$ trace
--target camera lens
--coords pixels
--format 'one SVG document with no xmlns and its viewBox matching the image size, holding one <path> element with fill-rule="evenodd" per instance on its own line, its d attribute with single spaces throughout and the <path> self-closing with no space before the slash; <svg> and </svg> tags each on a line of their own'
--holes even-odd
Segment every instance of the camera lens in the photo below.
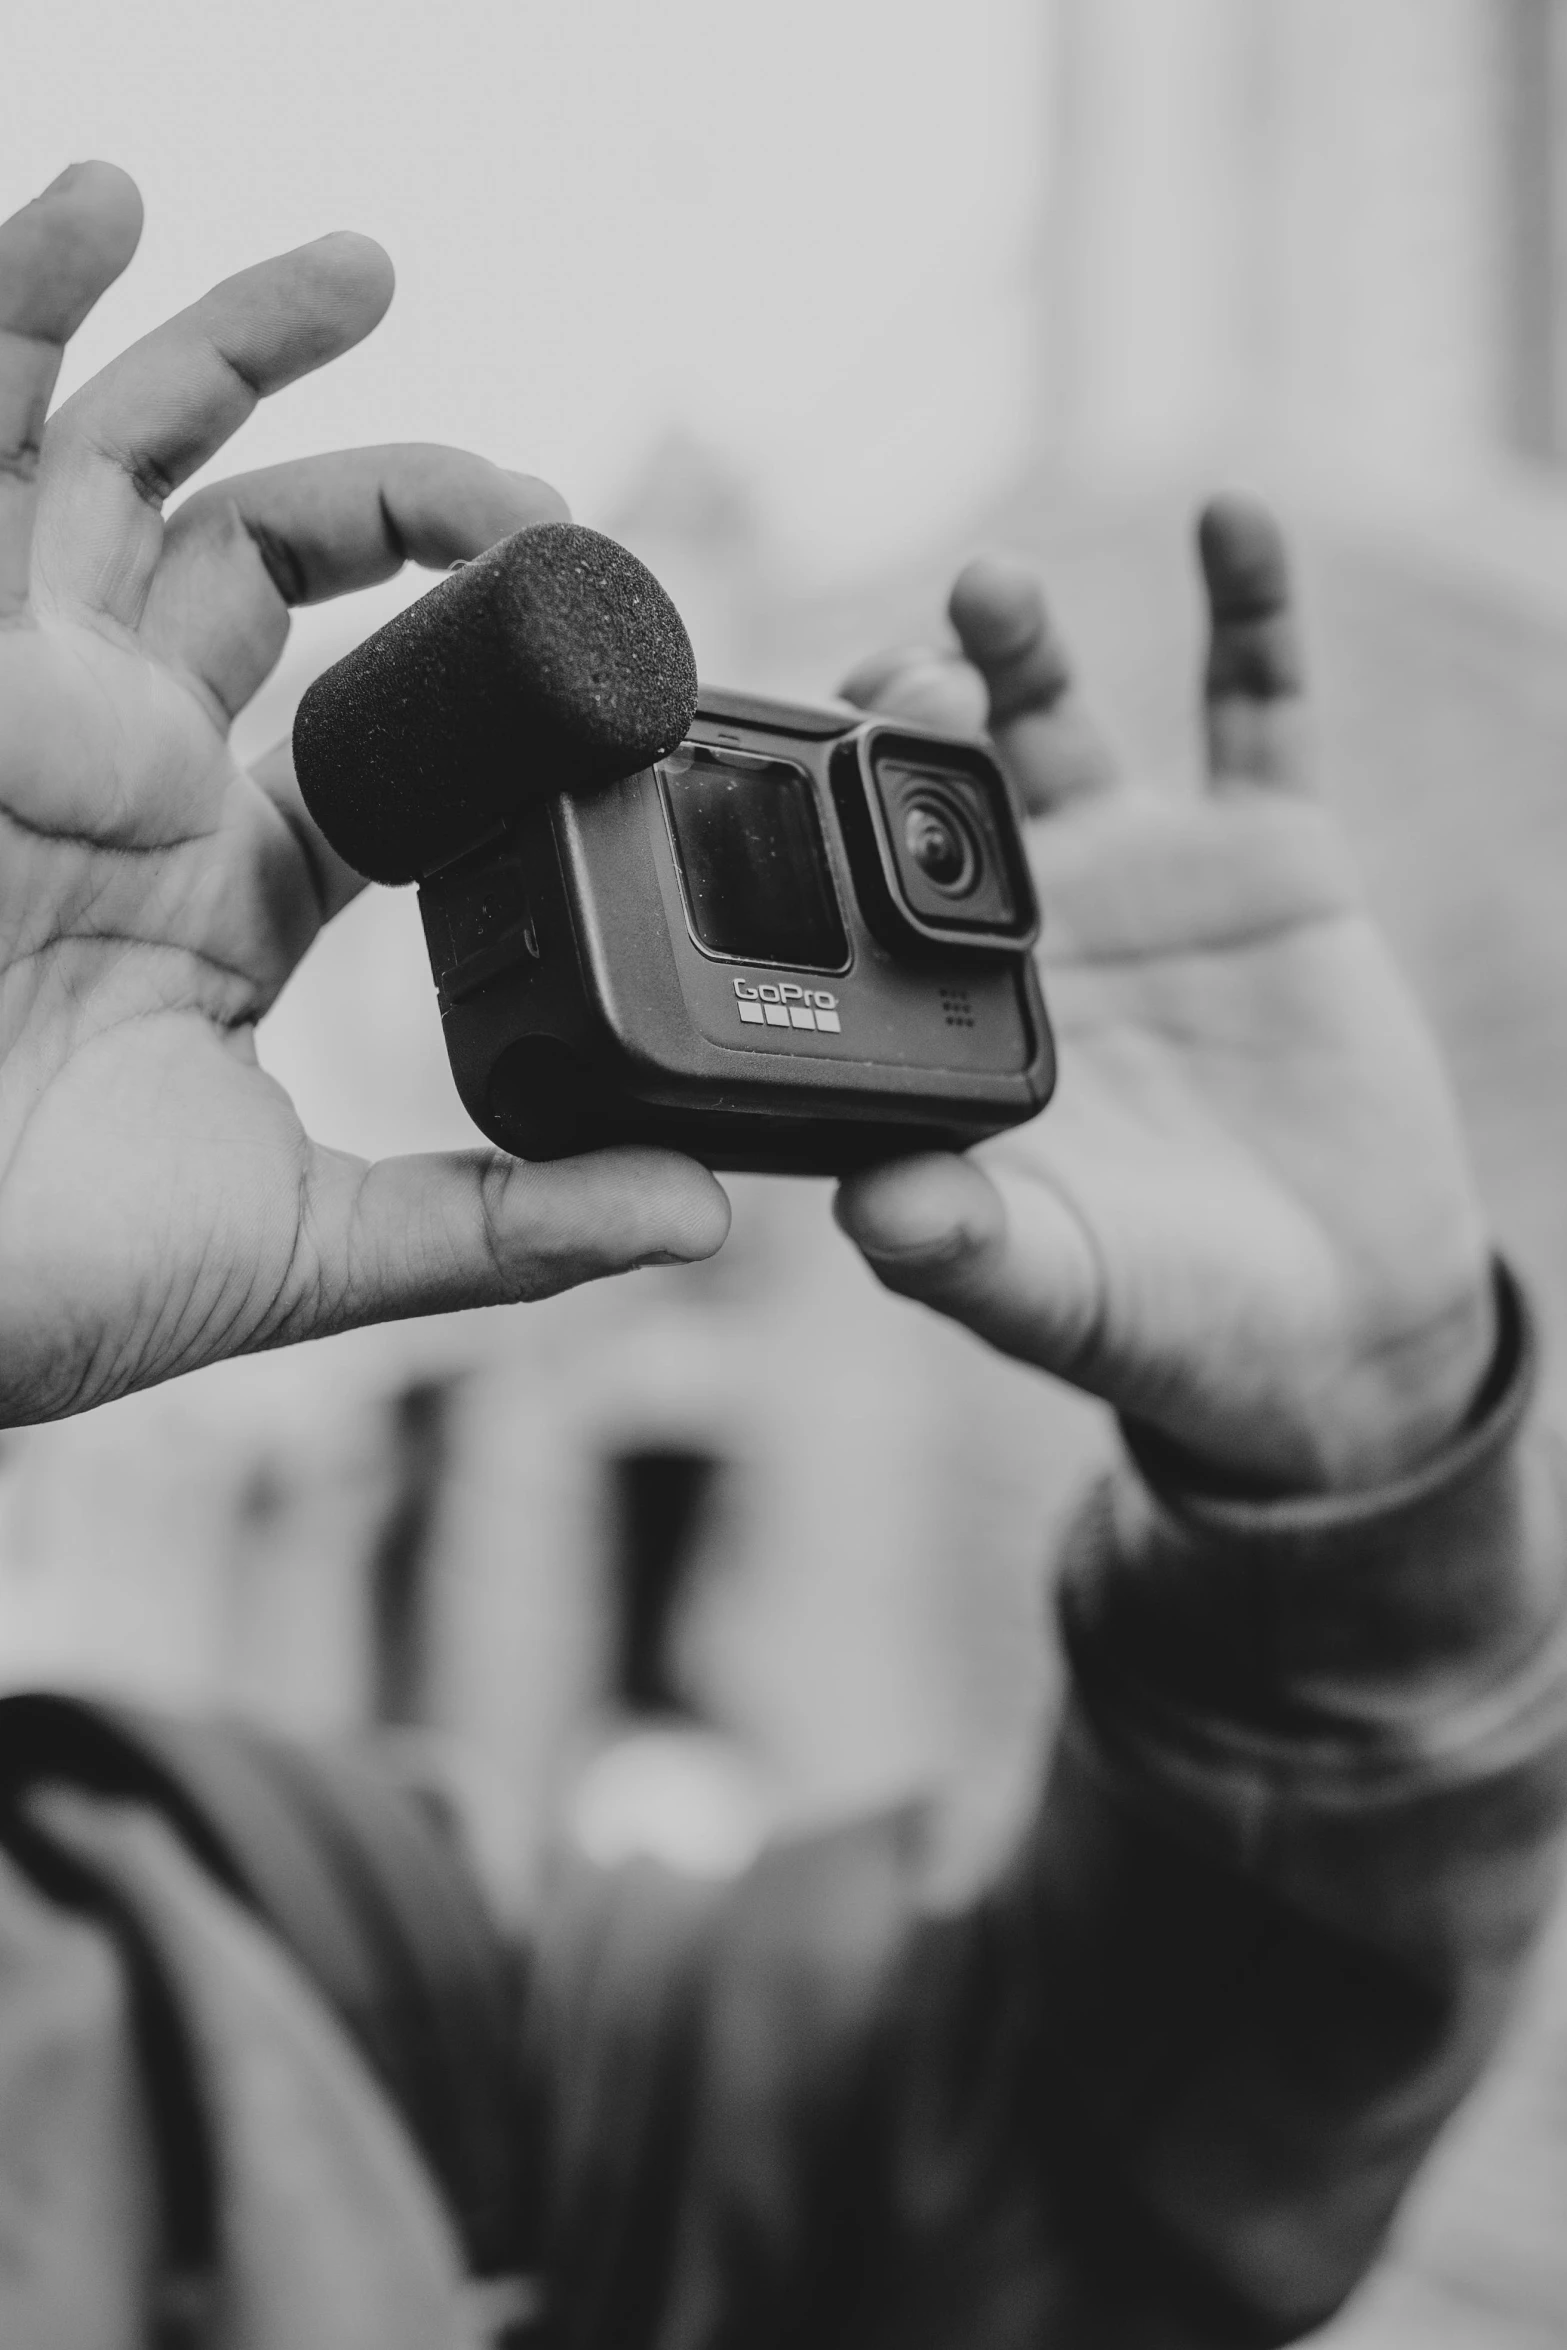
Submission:
<svg viewBox="0 0 1567 2350">
<path fill-rule="evenodd" d="M 970 830 L 955 811 L 930 796 L 923 795 L 908 802 L 904 814 L 904 842 L 911 861 L 934 887 L 955 896 L 964 894 L 973 884 L 979 865 L 978 851 Z"/>
<path fill-rule="evenodd" d="M 859 796 L 867 784 L 881 825 L 867 852 L 878 861 L 861 884 L 873 896 L 884 885 L 891 900 L 890 925 L 933 945 L 959 945 L 966 939 L 1001 944 L 1032 937 L 1036 920 L 1021 843 L 1002 775 L 979 746 L 896 734 L 877 726 L 867 730 L 868 744 L 854 754 L 853 785 L 835 783 L 841 806 L 850 809 L 845 831 L 853 832 Z M 866 854 L 851 843 L 851 859 Z"/>
</svg>

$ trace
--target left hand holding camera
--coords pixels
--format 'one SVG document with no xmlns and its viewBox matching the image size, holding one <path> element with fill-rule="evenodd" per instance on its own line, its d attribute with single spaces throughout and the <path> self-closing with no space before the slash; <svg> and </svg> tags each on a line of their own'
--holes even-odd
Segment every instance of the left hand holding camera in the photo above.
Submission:
<svg viewBox="0 0 1567 2350">
<path fill-rule="evenodd" d="M 351 349 L 378 323 L 392 292 L 387 257 L 365 238 L 333 235 L 239 274 L 132 347 L 43 424 L 65 342 L 135 250 L 141 203 L 122 172 L 79 165 L 0 229 L 0 1425 L 56 1416 L 232 1354 L 397 1315 L 539 1295 L 646 1260 L 709 1255 L 727 1230 L 727 1202 L 711 1175 L 667 1151 L 627 1150 L 541 1167 L 480 1150 L 368 1163 L 315 1144 L 255 1055 L 254 1029 L 321 926 L 359 888 L 304 815 L 286 754 L 247 774 L 231 757 L 228 728 L 282 652 L 290 609 L 390 577 L 407 557 L 441 569 L 564 509 L 547 486 L 445 448 L 361 450 L 284 465 L 200 490 L 165 521 L 163 503 L 275 391 Z"/>
<path fill-rule="evenodd" d="M 1057 1096 L 1043 1117 L 967 1159 L 935 1155 L 874 1169 L 842 1187 L 838 1217 L 886 1285 L 962 1321 L 995 1346 L 1100 1395 L 1223 1477 L 1266 1488 L 1310 1490 L 1368 1485 L 1408 1469 L 1458 1425 L 1485 1374 L 1494 1339 L 1486 1233 L 1435 1044 L 1365 907 L 1341 831 L 1309 789 L 1294 616 L 1279 533 L 1256 507 L 1224 500 L 1205 514 L 1200 537 L 1212 628 L 1206 679 L 1206 780 L 1180 796 L 1143 789 L 1124 776 L 1088 726 L 1032 575 L 1010 560 L 976 562 L 957 583 L 951 608 L 964 659 L 891 655 L 856 672 L 850 697 L 914 721 L 958 731 L 987 703 L 994 745 L 1037 819 L 1031 844 L 1043 913 L 1042 974 L 1060 1054 Z"/>
</svg>

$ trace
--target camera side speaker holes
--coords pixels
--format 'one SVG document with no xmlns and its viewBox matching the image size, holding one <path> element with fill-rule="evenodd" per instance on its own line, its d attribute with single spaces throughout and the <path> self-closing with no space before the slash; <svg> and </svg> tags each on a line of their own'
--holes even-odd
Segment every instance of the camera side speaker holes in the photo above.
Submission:
<svg viewBox="0 0 1567 2350">
<path fill-rule="evenodd" d="M 943 985 L 941 992 L 941 1002 L 946 1025 L 954 1028 L 973 1029 L 975 1022 L 970 997 L 966 989 Z"/>
</svg>

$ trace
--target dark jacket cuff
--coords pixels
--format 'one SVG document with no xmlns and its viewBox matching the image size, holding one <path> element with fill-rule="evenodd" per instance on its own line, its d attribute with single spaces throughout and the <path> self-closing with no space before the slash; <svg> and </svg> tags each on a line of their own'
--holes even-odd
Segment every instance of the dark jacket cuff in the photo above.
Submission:
<svg viewBox="0 0 1567 2350">
<path fill-rule="evenodd" d="M 1201 1709 L 1278 1733 L 1390 1731 L 1413 1700 L 1464 1702 L 1510 1679 L 1560 1625 L 1566 1576 L 1556 1475 L 1540 1450 L 1516 1442 L 1538 1378 L 1532 1314 L 1515 1279 L 1497 1265 L 1498 1341 L 1492 1368 L 1465 1426 L 1415 1471 L 1375 1490 L 1263 1500 L 1202 1487 L 1184 1474 L 1177 1455 L 1144 1432 L 1126 1431 L 1130 1463 L 1108 1481 L 1071 1547 L 1061 1598 L 1065 1633 L 1083 1694 L 1139 1685 L 1146 1705 Z"/>
</svg>

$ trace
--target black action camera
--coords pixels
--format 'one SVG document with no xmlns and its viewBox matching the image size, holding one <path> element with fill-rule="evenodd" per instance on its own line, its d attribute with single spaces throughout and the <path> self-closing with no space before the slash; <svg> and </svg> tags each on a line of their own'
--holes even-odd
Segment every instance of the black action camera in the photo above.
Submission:
<svg viewBox="0 0 1567 2350">
<path fill-rule="evenodd" d="M 442 583 L 317 681 L 302 703 L 293 738 L 301 789 L 325 835 L 357 870 L 384 881 L 416 881 L 450 1060 L 463 1101 L 482 1131 L 517 1156 L 545 1159 L 625 1141 L 668 1145 L 724 1169 L 831 1174 L 918 1149 L 961 1149 L 1039 1112 L 1054 1083 L 1053 1050 L 1031 951 L 1039 921 L 1016 810 L 1003 774 L 981 745 L 859 715 L 697 688 L 688 637 L 658 582 L 626 551 L 578 525 L 548 525 L 518 534 Z"/>
<path fill-rule="evenodd" d="M 722 1168 L 830 1174 L 916 1149 L 964 1147 L 1036 1114 L 1051 1093 L 1054 1057 L 1031 952 L 1038 916 L 1016 816 L 1002 774 L 981 747 L 837 712 L 706 690 L 684 744 L 654 765 L 593 791 L 532 804 L 505 839 L 423 881 L 419 896 L 452 1069 L 475 1123 L 510 1152 L 540 1159 L 625 1140 L 668 1144 Z"/>
</svg>

